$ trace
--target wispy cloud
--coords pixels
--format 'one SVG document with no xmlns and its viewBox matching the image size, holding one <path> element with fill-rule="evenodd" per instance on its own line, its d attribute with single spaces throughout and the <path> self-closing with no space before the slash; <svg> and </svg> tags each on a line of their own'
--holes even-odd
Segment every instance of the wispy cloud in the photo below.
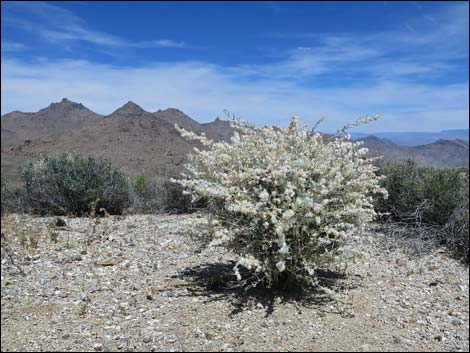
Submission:
<svg viewBox="0 0 470 353">
<path fill-rule="evenodd" d="M 39 2 L 34 2 L 22 3 L 20 2 L 11 4 L 14 15 L 5 18 L 5 25 L 12 27 L 18 30 L 26 30 L 38 35 L 49 42 L 55 44 L 61 45 L 76 42 L 86 42 L 97 46 L 113 48 L 185 48 L 190 46 L 187 43 L 165 38 L 146 40 L 132 41 L 125 38 L 108 33 L 94 30 L 81 18 L 72 12 L 55 5 L 49 3 Z"/>
<path fill-rule="evenodd" d="M 188 44 L 184 42 L 180 42 L 168 39 L 159 39 L 161 40 L 144 41 L 133 43 L 128 43 L 128 46 L 139 48 L 164 47 L 173 48 L 183 48 L 188 47 Z"/>
<path fill-rule="evenodd" d="M 468 127 L 469 112 L 468 59 L 468 4 L 453 3 L 438 13 L 420 13 L 416 18 L 407 20 L 414 31 L 407 30 L 403 24 L 391 30 L 374 33 L 284 33 L 278 36 L 287 40 L 291 48 L 283 52 L 275 60 L 251 62 L 247 60 L 236 65 L 215 65 L 210 60 L 195 62 L 159 62 L 136 67 L 126 67 L 79 60 L 52 60 L 48 59 L 27 61 L 12 58 L 2 59 L 1 82 L 2 114 L 12 110 L 35 111 L 64 97 L 81 102 L 102 114 L 108 114 L 121 104 L 132 100 L 151 111 L 175 106 L 201 122 L 209 121 L 226 109 L 259 124 L 284 125 L 294 113 L 310 123 L 323 115 L 327 118 L 322 130 L 330 131 L 364 114 L 380 114 L 383 118 L 379 123 L 360 129 L 364 131 L 384 131 L 437 130 Z M 73 13 L 50 4 L 40 3 L 26 10 L 41 20 L 34 22 L 29 18 L 7 17 L 7 25 L 33 31 L 51 43 L 66 44 L 82 41 L 104 48 L 144 48 L 157 47 L 178 48 L 191 47 L 184 42 L 166 38 L 145 39 L 135 42 L 112 34 L 94 30 Z"/>
<path fill-rule="evenodd" d="M 363 74 L 369 74 L 374 76 L 399 78 L 405 76 L 427 73 L 435 75 L 440 74 L 445 74 L 452 70 L 459 71 L 463 67 L 455 65 L 455 60 L 468 60 L 469 46 L 469 26 L 468 3 L 452 3 L 439 11 L 421 15 L 408 20 L 403 26 L 390 30 L 371 33 L 331 33 L 285 32 L 267 34 L 269 36 L 290 41 L 294 40 L 304 44 L 287 52 L 287 56 L 282 62 L 271 68 L 265 68 L 267 75 L 277 72 L 281 75 L 293 74 L 314 76 L 334 72 L 343 72 Z"/>
<path fill-rule="evenodd" d="M 15 42 L 6 41 L 2 41 L 1 44 L 1 51 L 6 52 L 14 52 L 23 51 L 28 49 L 28 46 L 25 45 L 21 43 Z"/>
<path fill-rule="evenodd" d="M 81 102 L 101 114 L 107 114 L 130 99 L 151 111 L 172 107 L 180 109 L 201 122 L 212 120 L 225 109 L 229 110 L 256 123 L 285 125 L 289 117 L 295 114 L 307 121 L 312 122 L 322 116 L 328 117 L 322 129 L 331 131 L 339 126 L 365 114 L 379 113 L 384 118 L 377 124 L 363 129 L 396 131 L 398 126 L 400 130 L 425 129 L 429 131 L 468 126 L 468 84 L 458 84 L 441 86 L 393 82 L 366 83 L 342 88 L 335 87 L 324 89 L 303 86 L 281 78 L 260 78 L 256 80 L 240 80 L 231 69 L 200 62 L 164 63 L 137 68 L 102 65 L 84 61 L 67 60 L 26 63 L 11 59 L 2 61 L 2 114 L 15 109 L 35 111 L 45 106 L 48 102 L 57 101 L 66 96 L 70 99 Z"/>
</svg>

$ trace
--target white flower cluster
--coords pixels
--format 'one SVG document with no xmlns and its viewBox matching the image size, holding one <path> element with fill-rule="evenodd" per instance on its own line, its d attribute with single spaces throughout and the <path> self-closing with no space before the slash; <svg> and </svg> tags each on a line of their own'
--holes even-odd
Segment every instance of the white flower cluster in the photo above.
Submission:
<svg viewBox="0 0 470 353">
<path fill-rule="evenodd" d="M 327 137 L 308 131 L 307 126 L 299 128 L 298 119 L 293 117 L 287 128 L 255 127 L 238 124 L 234 125 L 238 130 L 229 142 L 215 142 L 180 129 L 183 136 L 198 140 L 205 146 L 204 150 L 195 150 L 186 166 L 186 172 L 178 182 L 191 192 L 194 198 L 204 198 L 209 200 L 209 209 L 216 222 L 209 222 L 213 228 L 211 245 L 222 245 L 239 254 L 240 258 L 235 270 L 239 279 L 238 265 L 260 272 L 267 285 L 275 285 L 288 280 L 304 281 L 314 279 L 315 269 L 334 259 L 340 252 L 345 239 L 366 223 L 372 220 L 375 214 L 372 202 L 372 195 L 386 192 L 379 184 L 381 177 L 375 176 L 376 167 L 365 156 L 367 149 L 361 147 L 361 142 L 349 142 L 349 135 Z M 372 118 L 358 120 L 362 123 L 378 119 Z"/>
</svg>

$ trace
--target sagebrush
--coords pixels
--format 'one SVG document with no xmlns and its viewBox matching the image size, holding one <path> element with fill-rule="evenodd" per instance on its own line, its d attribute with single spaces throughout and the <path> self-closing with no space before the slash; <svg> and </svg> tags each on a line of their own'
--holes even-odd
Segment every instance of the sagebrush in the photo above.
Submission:
<svg viewBox="0 0 470 353">
<path fill-rule="evenodd" d="M 286 128 L 257 127 L 235 122 L 232 126 L 237 129 L 230 142 L 213 142 L 205 137 L 180 129 L 184 137 L 199 140 L 205 147 L 204 151 L 196 149 L 185 166 L 186 170 L 180 179 L 174 181 L 185 187 L 195 200 L 202 198 L 207 200 L 210 213 L 208 222 L 211 245 L 222 245 L 240 256 L 234 271 L 240 281 L 239 265 L 251 270 L 257 282 L 263 282 L 268 286 L 287 286 L 293 284 L 317 284 L 316 270 L 335 260 L 343 260 L 344 242 L 375 217 L 372 195 L 387 193 L 379 184 L 381 178 L 375 174 L 377 168 L 365 156 L 367 149 L 361 147 L 362 142 L 349 142 L 349 135 L 343 132 L 351 126 L 378 119 L 377 117 L 363 118 L 339 131 L 337 136 L 326 138 L 315 132 L 317 125 L 310 132 L 306 125 L 299 129 L 298 119 L 294 117 Z"/>
<path fill-rule="evenodd" d="M 115 168 L 107 161 L 96 159 L 92 157 L 67 153 L 61 155 L 44 157 L 24 167 L 20 173 L 24 185 L 23 202 L 30 212 L 42 214 L 72 215 L 81 216 L 88 213 L 105 211 L 111 214 L 120 214 L 130 205 L 130 184 L 127 177 Z"/>
</svg>

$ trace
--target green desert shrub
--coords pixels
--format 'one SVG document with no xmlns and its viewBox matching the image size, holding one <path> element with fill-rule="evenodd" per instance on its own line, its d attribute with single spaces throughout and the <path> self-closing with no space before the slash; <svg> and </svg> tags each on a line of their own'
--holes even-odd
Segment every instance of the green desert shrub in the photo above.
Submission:
<svg viewBox="0 0 470 353">
<path fill-rule="evenodd" d="M 439 240 L 441 244 L 446 246 L 456 257 L 462 259 L 469 264 L 470 259 L 469 240 L 469 206 L 467 201 L 467 204 L 461 206 L 456 209 L 442 229 Z"/>
<path fill-rule="evenodd" d="M 185 194 L 182 186 L 171 182 L 169 178 L 165 177 L 160 177 L 153 179 L 144 175 L 139 175 L 134 179 L 132 184 L 133 190 L 133 207 L 136 211 L 145 212 L 159 212 L 157 211 L 184 213 L 185 212 L 189 212 L 202 207 L 202 203 L 196 204 L 192 204 L 190 195 Z"/>
<path fill-rule="evenodd" d="M 155 182 L 149 177 L 145 175 L 139 175 L 132 180 L 132 205 L 134 209 L 142 212 L 146 212 L 155 210 L 158 206 L 157 197 L 157 186 Z"/>
<path fill-rule="evenodd" d="M 8 181 L 6 177 L 1 176 L 1 215 L 3 215 L 6 210 L 10 207 L 11 199 L 11 192 L 8 186 Z"/>
<path fill-rule="evenodd" d="M 419 166 L 411 160 L 404 163 L 389 163 L 381 167 L 379 172 L 386 177 L 382 181 L 382 186 L 387 190 L 389 195 L 388 199 L 378 199 L 376 203 L 377 211 L 385 214 L 383 220 L 398 222 L 410 226 L 409 231 L 410 238 L 415 234 L 421 234 L 420 227 L 426 230 L 427 236 L 432 238 L 434 244 L 444 245 L 459 258 L 464 258 L 468 263 L 469 253 L 469 233 L 468 229 L 469 217 L 469 179 L 468 170 L 462 169 L 442 169 Z"/>
<path fill-rule="evenodd" d="M 108 162 L 89 157 L 66 153 L 61 155 L 44 157 L 28 165 L 21 170 L 21 178 L 24 184 L 24 190 L 22 201 L 31 212 L 42 214 L 69 214 L 79 216 L 93 212 L 99 212 L 103 209 L 110 214 L 121 214 L 130 204 L 130 186 L 127 177 Z"/>
<path fill-rule="evenodd" d="M 204 207 L 204 200 L 200 200 L 197 202 L 191 203 L 191 197 L 185 190 L 181 185 L 171 182 L 170 179 L 165 179 L 160 181 L 157 185 L 157 190 L 159 197 L 159 203 L 161 208 L 166 211 L 179 213 L 190 212 Z"/>
<path fill-rule="evenodd" d="M 299 128 L 298 119 L 294 117 L 287 128 L 280 129 L 234 124 L 239 133 L 234 133 L 231 142 L 215 142 L 181 129 L 182 136 L 200 141 L 206 148 L 191 155 L 181 178 L 174 181 L 185 187 L 195 200 L 205 198 L 208 204 L 208 229 L 199 234 L 208 234 L 211 246 L 222 245 L 239 257 L 234 270 L 237 280 L 252 284 L 263 282 L 269 287 L 287 287 L 293 285 L 318 285 L 318 270 L 337 260 L 343 264 L 346 260 L 344 244 L 375 216 L 372 195 L 386 192 L 379 185 L 380 177 L 375 175 L 376 168 L 365 156 L 367 149 L 361 148 L 362 142 L 349 142 L 349 136 L 326 138 L 317 133 L 311 133 L 306 126 Z M 240 275 L 246 270 L 250 271 L 253 281 Z M 354 125 L 377 119 L 373 118 L 359 119 Z"/>
<path fill-rule="evenodd" d="M 467 201 L 468 189 L 468 178 L 462 169 L 442 169 L 418 166 L 414 161 L 410 160 L 404 163 L 388 163 L 380 168 L 380 173 L 386 177 L 382 182 L 382 186 L 387 189 L 389 195 L 387 199 L 378 200 L 377 209 L 381 212 L 389 213 L 389 217 L 397 221 L 414 222 L 439 225 L 444 225 L 456 209 Z"/>
</svg>

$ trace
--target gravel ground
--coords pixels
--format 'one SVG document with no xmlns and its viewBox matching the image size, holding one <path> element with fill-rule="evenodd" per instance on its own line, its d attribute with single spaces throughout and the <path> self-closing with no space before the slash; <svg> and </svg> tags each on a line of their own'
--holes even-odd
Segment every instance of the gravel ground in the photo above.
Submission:
<svg viewBox="0 0 470 353">
<path fill-rule="evenodd" d="M 343 273 L 325 272 L 325 281 L 336 294 L 333 300 L 314 294 L 286 294 L 259 289 L 247 291 L 226 288 L 220 278 L 232 276 L 233 259 L 231 255 L 215 249 L 203 249 L 187 235 L 202 218 L 194 215 L 143 215 L 95 219 L 64 218 L 67 225 L 59 230 L 51 226 L 55 219 L 15 215 L 9 215 L 2 220 L 1 313 L 1 351 L 318 351 L 469 351 L 469 270 L 439 249 L 423 257 L 411 257 L 398 248 L 384 246 L 385 237 L 376 232 L 358 239 L 353 245 L 362 255 Z"/>
</svg>

